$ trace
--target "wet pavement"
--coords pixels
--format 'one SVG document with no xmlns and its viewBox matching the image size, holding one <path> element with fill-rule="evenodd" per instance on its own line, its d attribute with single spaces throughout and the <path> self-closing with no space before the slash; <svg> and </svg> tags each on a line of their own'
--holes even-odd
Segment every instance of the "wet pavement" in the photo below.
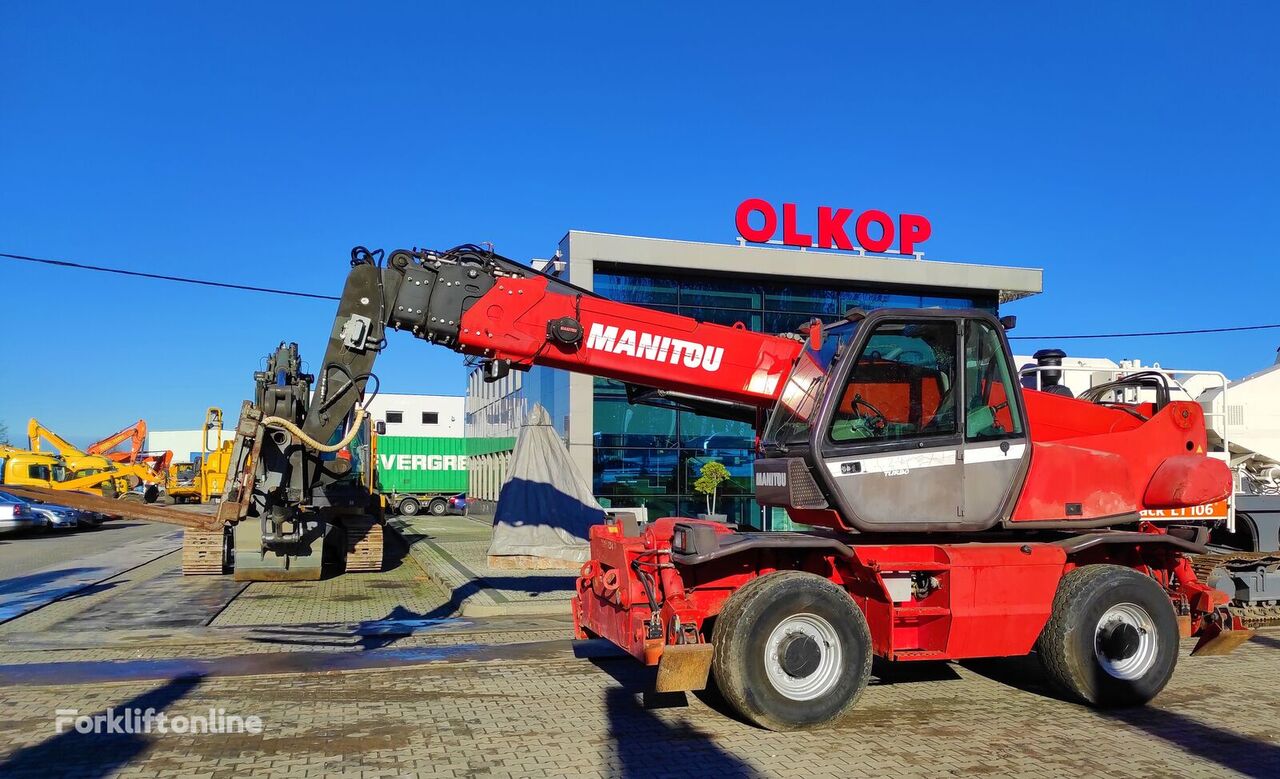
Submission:
<svg viewBox="0 0 1280 779">
<path fill-rule="evenodd" d="M 99 551 L 58 562 L 40 569 L 8 576 L 0 581 L 0 622 L 8 621 L 91 586 L 100 584 L 122 573 L 180 549 L 182 533 L 167 527 L 162 536 L 120 544 L 115 543 L 112 534 L 100 531 L 89 531 Z M 21 545 L 27 538 L 8 539 L 9 553 L 20 556 Z M 68 536 L 62 539 L 29 539 L 34 542 L 59 540 L 69 543 L 81 539 Z"/>
</svg>

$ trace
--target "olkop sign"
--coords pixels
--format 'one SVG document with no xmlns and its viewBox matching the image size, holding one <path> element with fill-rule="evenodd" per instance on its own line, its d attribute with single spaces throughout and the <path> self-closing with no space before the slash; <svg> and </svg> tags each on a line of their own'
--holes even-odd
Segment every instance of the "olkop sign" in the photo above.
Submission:
<svg viewBox="0 0 1280 779">
<path fill-rule="evenodd" d="M 852 250 L 856 245 L 869 252 L 889 252 L 897 237 L 899 244 L 898 254 L 913 255 L 917 247 L 931 236 L 931 225 L 926 217 L 914 214 L 900 214 L 896 220 L 885 212 L 873 209 L 861 212 L 855 218 L 853 209 L 818 206 L 816 220 L 811 227 L 805 226 L 810 232 L 802 232 L 798 220 L 796 203 L 785 203 L 781 205 L 781 221 L 777 209 L 765 199 L 752 198 L 741 201 L 736 210 L 735 220 L 739 235 L 750 243 L 767 243 L 774 240 L 781 222 L 781 243 L 791 246 Z M 849 232 L 852 226 L 852 239 Z"/>
</svg>

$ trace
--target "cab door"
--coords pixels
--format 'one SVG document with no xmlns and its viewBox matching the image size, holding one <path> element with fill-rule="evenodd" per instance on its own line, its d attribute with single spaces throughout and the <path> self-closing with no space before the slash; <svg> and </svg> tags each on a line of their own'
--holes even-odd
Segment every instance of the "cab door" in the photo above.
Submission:
<svg viewBox="0 0 1280 779">
<path fill-rule="evenodd" d="M 1009 355 L 1002 330 L 996 322 L 977 318 L 964 321 L 963 382 L 963 411 L 962 420 L 964 443 L 962 451 L 965 519 L 975 527 L 987 527 L 1007 518 L 1029 463 L 1031 454 L 1019 387 L 1013 380 Z"/>
<path fill-rule="evenodd" d="M 963 441 L 958 416 L 960 399 L 958 357 L 960 346 L 960 320 L 953 314 L 921 315 L 895 316 L 893 312 L 878 312 L 862 326 L 867 335 L 852 362 L 832 376 L 833 385 L 825 400 L 820 428 L 814 430 L 813 450 L 819 451 L 829 492 L 846 523 L 863 531 L 940 530 L 965 527 L 964 466 L 961 455 Z"/>
</svg>

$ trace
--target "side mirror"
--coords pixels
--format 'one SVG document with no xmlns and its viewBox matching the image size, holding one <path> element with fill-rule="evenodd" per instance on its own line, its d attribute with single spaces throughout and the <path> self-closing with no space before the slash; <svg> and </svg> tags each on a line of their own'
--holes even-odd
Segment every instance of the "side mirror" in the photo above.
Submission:
<svg viewBox="0 0 1280 779">
<path fill-rule="evenodd" d="M 1017 317 L 1014 315 L 1006 315 L 998 320 L 1005 331 L 1011 331 L 1015 329 L 1017 322 Z"/>
<path fill-rule="evenodd" d="M 377 435 L 385 435 L 386 431 L 386 423 L 382 420 L 377 420 L 374 425 L 374 430 Z"/>
</svg>

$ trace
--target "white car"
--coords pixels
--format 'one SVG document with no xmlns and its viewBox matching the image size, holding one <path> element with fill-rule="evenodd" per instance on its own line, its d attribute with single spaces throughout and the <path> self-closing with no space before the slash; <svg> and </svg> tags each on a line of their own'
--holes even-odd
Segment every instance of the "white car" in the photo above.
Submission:
<svg viewBox="0 0 1280 779">
<path fill-rule="evenodd" d="M 9 503 L 0 501 L 0 532 L 16 532 L 24 530 L 38 529 L 46 526 L 46 519 L 42 516 L 31 511 L 26 505 L 18 503 Z"/>
</svg>

